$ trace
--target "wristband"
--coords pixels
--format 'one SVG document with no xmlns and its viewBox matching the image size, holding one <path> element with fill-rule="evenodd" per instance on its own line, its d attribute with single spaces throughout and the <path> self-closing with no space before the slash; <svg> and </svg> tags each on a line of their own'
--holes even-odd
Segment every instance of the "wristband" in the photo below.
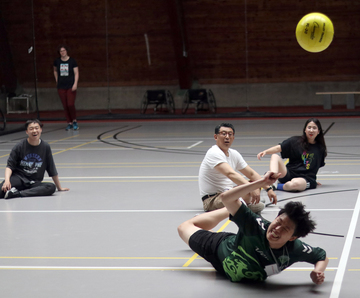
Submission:
<svg viewBox="0 0 360 298">
<path fill-rule="evenodd" d="M 271 185 L 270 187 L 266 189 L 266 192 L 268 192 L 268 191 L 273 189 Z"/>
</svg>

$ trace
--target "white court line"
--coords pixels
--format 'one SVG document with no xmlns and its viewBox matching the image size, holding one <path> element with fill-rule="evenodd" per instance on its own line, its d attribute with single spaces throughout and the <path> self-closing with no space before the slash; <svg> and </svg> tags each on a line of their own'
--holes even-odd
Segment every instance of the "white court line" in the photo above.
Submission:
<svg viewBox="0 0 360 298">
<path fill-rule="evenodd" d="M 75 177 L 60 176 L 62 180 L 67 179 L 79 180 L 86 179 L 99 179 L 97 180 L 104 179 L 197 179 L 200 177 L 198 176 L 116 176 L 92 177 L 94 176 L 88 177 L 84 176 L 80 177 L 79 176 Z M 360 176 L 360 174 L 351 174 L 347 175 L 345 174 L 343 175 L 316 175 L 319 177 L 329 177 L 333 176 L 340 177 L 338 176 L 347 177 L 356 177 Z M 49 177 L 44 177 L 44 180 L 53 180 Z M 5 178 L 1 177 L 0 180 Z"/>
<path fill-rule="evenodd" d="M 79 266 L 0 266 L 0 270 L 169 270 L 174 271 L 172 270 L 189 271 L 215 271 L 215 269 L 211 267 L 107 267 Z M 312 271 L 314 267 L 299 267 L 295 268 L 290 268 L 284 270 L 286 271 Z M 327 270 L 334 270 L 338 269 L 334 267 L 332 268 L 327 268 Z"/>
<path fill-rule="evenodd" d="M 215 269 L 211 267 L 190 267 L 192 268 L 186 267 L 92 267 L 67 266 L 0 266 L 0 270 L 180 270 L 184 271 L 195 270 L 199 270 L 214 271 Z"/>
<path fill-rule="evenodd" d="M 357 198 L 357 201 L 355 207 L 349 227 L 344 246 L 341 256 L 338 268 L 333 285 L 331 293 L 330 298 L 338 298 L 340 293 L 342 283 L 345 272 L 347 261 L 349 258 L 350 251 L 352 244 L 353 238 L 354 240 L 355 231 L 360 210 L 360 191 Z"/>
<path fill-rule="evenodd" d="M 96 210 L 0 210 L 0 213 L 170 213 L 189 212 L 205 212 L 201 209 L 195 210 L 98 210 L 94 209 Z"/>
<path fill-rule="evenodd" d="M 335 174 L 318 174 L 317 177 L 356 177 L 360 176 L 360 174 L 339 174 L 333 173 Z"/>
<path fill-rule="evenodd" d="M 194 144 L 186 148 L 189 149 L 190 149 L 204 142 L 202 141 L 198 141 L 200 142 L 197 142 Z"/>
<path fill-rule="evenodd" d="M 61 178 L 62 180 L 67 179 L 113 179 L 196 179 L 199 177 L 197 176 L 117 176 L 97 177 L 66 177 L 62 176 Z M 44 180 L 53 180 L 49 177 L 44 177 Z"/>
<path fill-rule="evenodd" d="M 107 176 L 101 177 L 97 176 L 97 177 L 92 176 L 88 177 L 84 176 L 80 177 L 79 176 L 73 177 L 69 176 L 71 177 L 62 176 L 61 179 L 75 179 L 73 180 L 80 179 L 198 179 L 198 176 Z M 333 175 L 316 175 L 319 177 L 333 177 L 331 176 L 338 177 L 356 177 L 360 176 L 360 174 L 345 174 L 339 175 L 335 174 Z M 53 180 L 49 177 L 44 177 L 44 180 Z M 0 179 L 4 179 L 3 177 Z"/>
<path fill-rule="evenodd" d="M 0 210 L 0 213 L 174 213 L 187 212 L 191 212 L 204 213 L 203 209 L 191 210 L 133 210 L 108 210 L 104 209 L 104 210 L 99 209 L 89 210 L 84 210 L 78 209 L 80 210 Z M 316 212 L 343 211 L 353 211 L 353 209 L 306 209 L 307 211 Z M 279 212 L 279 208 L 270 208 L 263 211 L 265 213 L 269 211 L 272 212 Z"/>
</svg>

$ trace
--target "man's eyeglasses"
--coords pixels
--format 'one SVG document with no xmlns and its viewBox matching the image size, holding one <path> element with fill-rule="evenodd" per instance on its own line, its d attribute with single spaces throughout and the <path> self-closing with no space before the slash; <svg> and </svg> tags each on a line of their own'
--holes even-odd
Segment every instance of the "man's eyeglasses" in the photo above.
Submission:
<svg viewBox="0 0 360 298">
<path fill-rule="evenodd" d="M 235 135 L 233 134 L 235 133 L 231 132 L 222 131 L 218 133 L 220 135 L 224 137 L 226 137 L 228 134 L 229 137 L 233 137 Z"/>
</svg>

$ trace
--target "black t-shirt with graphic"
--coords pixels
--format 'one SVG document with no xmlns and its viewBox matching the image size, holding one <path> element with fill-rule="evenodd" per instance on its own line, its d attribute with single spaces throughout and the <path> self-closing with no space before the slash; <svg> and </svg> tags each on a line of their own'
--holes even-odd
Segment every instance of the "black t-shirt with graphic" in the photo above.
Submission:
<svg viewBox="0 0 360 298">
<path fill-rule="evenodd" d="M 239 229 L 238 233 L 225 238 L 218 247 L 217 254 L 227 276 L 231 281 L 236 282 L 246 279 L 261 281 L 265 280 L 268 276 L 265 270 L 266 266 L 277 264 L 280 272 L 296 262 L 307 262 L 315 265 L 319 261 L 325 260 L 326 256 L 326 252 L 321 248 L 317 247 L 313 247 L 297 239 L 293 241 L 288 241 L 281 249 L 270 249 L 269 243 L 266 237 L 267 228 L 269 228 L 270 222 L 255 214 L 247 207 L 243 204 L 234 216 L 229 219 L 236 223 Z"/>
<path fill-rule="evenodd" d="M 25 183 L 31 181 L 40 182 L 43 180 L 45 171 L 47 172 L 50 177 L 58 175 L 55 164 L 53 158 L 51 149 L 49 144 L 42 140 L 38 146 L 33 146 L 28 143 L 27 139 L 25 139 L 16 145 L 15 145 L 11 152 L 7 162 L 7 167 L 12 170 L 12 175 L 16 175 L 22 179 Z"/>
<path fill-rule="evenodd" d="M 301 137 L 295 137 L 297 136 L 284 140 L 281 144 L 281 157 L 290 159 L 286 166 L 291 175 L 295 177 L 301 177 L 305 178 L 314 184 L 316 181 L 316 176 L 319 168 L 325 166 L 325 149 L 321 147 L 318 143 L 308 145 L 308 150 L 302 149 L 299 142 Z"/>
<path fill-rule="evenodd" d="M 58 77 L 57 88 L 60 89 L 71 89 L 75 81 L 75 77 L 74 70 L 75 67 L 78 67 L 77 63 L 74 58 L 68 57 L 70 58 L 66 61 L 61 60 L 61 58 L 57 58 L 54 62 L 54 67 L 58 68 L 57 69 Z"/>
</svg>

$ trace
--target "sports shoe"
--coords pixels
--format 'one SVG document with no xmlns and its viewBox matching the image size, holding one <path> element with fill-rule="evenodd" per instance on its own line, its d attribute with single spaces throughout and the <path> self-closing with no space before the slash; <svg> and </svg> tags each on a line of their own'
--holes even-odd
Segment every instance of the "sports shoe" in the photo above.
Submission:
<svg viewBox="0 0 360 298">
<path fill-rule="evenodd" d="M 279 183 L 277 179 L 274 184 L 272 186 L 273 190 L 276 190 L 277 188 L 278 183 Z"/>
<path fill-rule="evenodd" d="M 77 121 L 74 121 L 73 124 L 73 128 L 74 130 L 78 130 L 79 128 L 78 123 L 77 125 Z"/>
<path fill-rule="evenodd" d="M 259 215 L 260 215 L 261 211 L 265 208 L 265 204 L 261 202 L 257 203 L 259 204 L 254 204 L 248 205 L 249 209 L 253 212 Z"/>
<path fill-rule="evenodd" d="M 20 197 L 20 192 L 14 187 L 11 188 L 11 189 L 7 191 L 4 197 L 4 199 L 9 199 L 17 197 Z"/>
<path fill-rule="evenodd" d="M 70 124 L 69 123 L 65 129 L 67 131 L 73 128 L 73 125 Z"/>
</svg>

